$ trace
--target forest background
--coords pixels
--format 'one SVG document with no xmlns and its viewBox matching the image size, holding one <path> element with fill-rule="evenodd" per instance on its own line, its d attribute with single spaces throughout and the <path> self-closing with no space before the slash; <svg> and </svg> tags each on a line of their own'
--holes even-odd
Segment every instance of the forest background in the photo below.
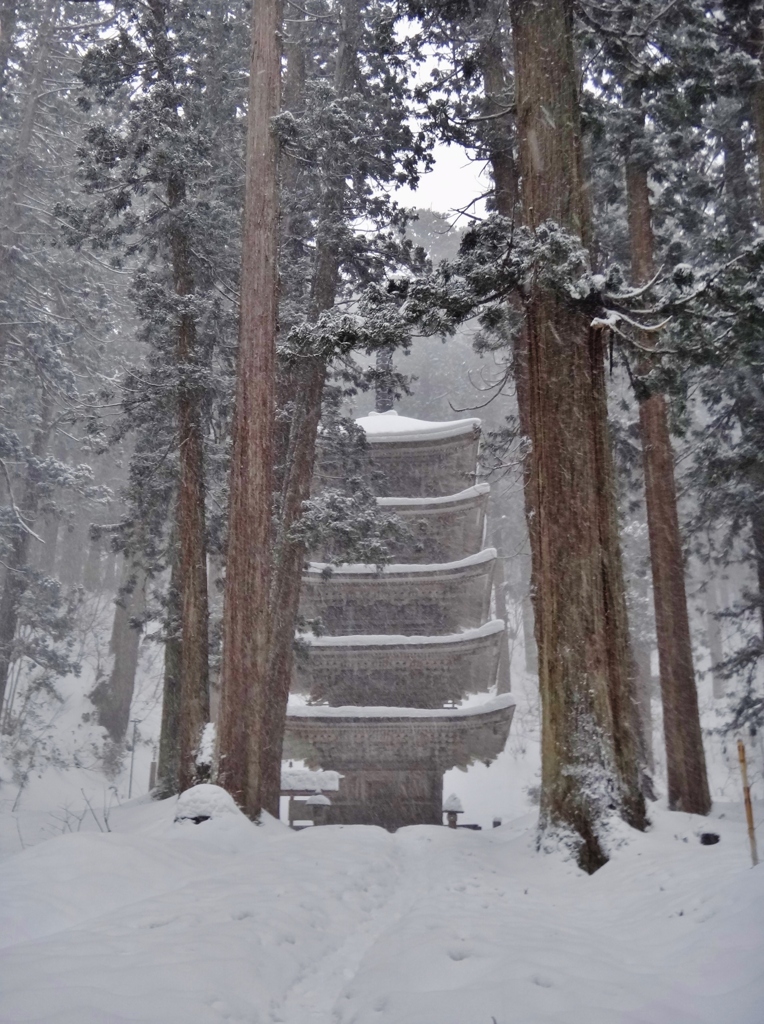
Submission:
<svg viewBox="0 0 764 1024">
<path fill-rule="evenodd" d="M 758 738 L 764 706 L 761 687 L 764 619 L 764 426 L 761 220 L 764 197 L 764 5 L 756 3 L 415 3 L 259 4 L 157 0 L 116 2 L 0 3 L 0 339 L 2 536 L 0 634 L 4 783 L 19 795 L 40 765 L 80 760 L 116 778 L 138 734 L 130 726 L 139 650 L 145 636 L 164 662 L 157 793 L 176 793 L 210 770 L 197 760 L 202 731 L 217 700 L 224 782 L 251 816 L 278 808 L 278 775 L 302 564 L 310 548 L 331 545 L 338 559 L 384 564 L 392 523 L 354 473 L 364 450 L 351 416 L 373 401 L 441 419 L 483 405 L 486 470 L 495 478 L 493 520 L 506 571 L 497 591 L 539 681 L 542 721 L 541 826 L 569 840 L 587 871 L 608 859 L 602 823 L 615 813 L 641 828 L 654 782 L 651 716 L 656 674 L 664 728 L 666 785 L 670 807 L 704 813 L 710 806 L 694 667 L 709 667 L 720 733 Z M 398 205 L 397 197 L 416 187 L 444 143 L 486 166 L 484 196 L 455 201 L 447 217 Z M 63 681 L 79 670 L 92 629 L 113 613 L 109 653 L 98 657 L 82 742 L 64 745 L 55 723 Z M 319 423 L 324 444 L 347 466 L 348 490 L 310 497 Z M 271 78 L 267 89 L 252 89 L 251 59 Z"/>
</svg>

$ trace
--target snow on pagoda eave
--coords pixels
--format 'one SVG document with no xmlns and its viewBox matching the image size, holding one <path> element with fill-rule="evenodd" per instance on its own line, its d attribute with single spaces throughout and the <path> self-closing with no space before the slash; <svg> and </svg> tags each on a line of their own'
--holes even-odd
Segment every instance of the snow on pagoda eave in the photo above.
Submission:
<svg viewBox="0 0 764 1024">
<path fill-rule="evenodd" d="M 331 707 L 324 705 L 290 705 L 287 709 L 287 719 L 334 720 L 382 720 L 393 723 L 410 719 L 424 719 L 443 722 L 458 722 L 464 719 L 485 717 L 508 711 L 516 706 L 516 698 L 510 693 L 505 693 L 478 704 L 460 708 L 425 709 L 404 707 L 352 706 Z"/>
<path fill-rule="evenodd" d="M 388 564 L 379 569 L 376 565 L 361 563 L 343 563 L 336 565 L 319 562 L 309 562 L 306 572 L 311 575 L 327 574 L 330 578 L 354 575 L 392 576 L 399 575 L 429 573 L 447 573 L 477 566 L 494 561 L 498 556 L 495 548 L 489 547 L 462 559 L 449 562 L 424 564 L 412 563 Z"/>
<path fill-rule="evenodd" d="M 315 648 L 360 648 L 392 646 L 436 646 L 454 644 L 465 644 L 501 633 L 505 630 L 504 620 L 494 619 L 481 626 L 453 634 L 426 636 L 418 636 L 387 634 L 372 635 L 356 634 L 341 636 L 317 636 L 310 634 L 297 634 L 298 640 Z"/>
<path fill-rule="evenodd" d="M 369 443 L 376 444 L 445 440 L 473 434 L 479 431 L 482 421 L 478 418 L 471 418 L 449 421 L 431 421 L 402 416 L 393 410 L 382 413 L 371 412 L 355 421 L 357 426 L 364 430 Z"/>
<path fill-rule="evenodd" d="M 377 504 L 383 507 L 400 508 L 420 508 L 466 504 L 489 495 L 490 487 L 489 483 L 481 482 L 454 494 L 431 497 L 399 497 L 393 496 L 377 497 Z"/>
</svg>

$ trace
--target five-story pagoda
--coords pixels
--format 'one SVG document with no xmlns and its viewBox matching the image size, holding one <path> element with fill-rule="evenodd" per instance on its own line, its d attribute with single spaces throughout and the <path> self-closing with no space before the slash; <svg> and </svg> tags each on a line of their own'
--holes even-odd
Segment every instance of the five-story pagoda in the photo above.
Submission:
<svg viewBox="0 0 764 1024">
<path fill-rule="evenodd" d="M 329 572 L 323 563 L 310 563 L 304 576 L 300 610 L 306 619 L 320 619 L 326 635 L 306 636 L 307 656 L 296 664 L 293 690 L 308 696 L 308 704 L 289 706 L 284 756 L 304 759 L 309 767 L 337 771 L 343 777 L 325 819 L 330 823 L 376 824 L 392 830 L 403 825 L 442 822 L 442 781 L 445 770 L 493 760 L 505 746 L 514 709 L 514 699 L 506 693 L 463 708 L 456 705 L 472 694 L 487 693 L 495 684 L 505 623 L 491 618 L 491 597 L 496 550 L 483 547 L 489 486 L 476 480 L 480 422 L 477 418 L 435 423 L 389 413 L 373 413 L 357 421 L 366 433 L 378 502 L 397 514 L 409 529 L 392 554 L 398 561 L 380 570 L 370 565 L 344 564 Z"/>
</svg>

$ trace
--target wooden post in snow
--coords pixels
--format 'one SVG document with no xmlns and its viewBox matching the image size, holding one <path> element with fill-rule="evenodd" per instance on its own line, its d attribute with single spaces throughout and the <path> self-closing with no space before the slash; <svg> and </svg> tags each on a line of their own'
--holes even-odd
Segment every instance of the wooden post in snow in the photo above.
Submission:
<svg viewBox="0 0 764 1024">
<path fill-rule="evenodd" d="M 743 785 L 744 800 L 750 847 L 753 866 L 758 865 L 758 857 L 749 782 L 748 781 L 747 767 L 745 746 L 742 739 L 738 739 L 737 747 Z"/>
</svg>

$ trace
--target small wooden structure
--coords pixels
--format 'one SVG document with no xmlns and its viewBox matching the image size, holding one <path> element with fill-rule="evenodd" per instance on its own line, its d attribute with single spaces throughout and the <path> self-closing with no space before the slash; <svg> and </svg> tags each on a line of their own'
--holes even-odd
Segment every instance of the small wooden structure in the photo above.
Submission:
<svg viewBox="0 0 764 1024">
<path fill-rule="evenodd" d="M 281 795 L 288 798 L 287 816 L 290 827 L 294 827 L 295 821 L 303 820 L 299 815 L 304 814 L 307 803 L 317 793 L 338 793 L 341 776 L 338 772 L 293 768 L 290 761 L 288 766 L 282 767 L 281 780 Z"/>
</svg>

